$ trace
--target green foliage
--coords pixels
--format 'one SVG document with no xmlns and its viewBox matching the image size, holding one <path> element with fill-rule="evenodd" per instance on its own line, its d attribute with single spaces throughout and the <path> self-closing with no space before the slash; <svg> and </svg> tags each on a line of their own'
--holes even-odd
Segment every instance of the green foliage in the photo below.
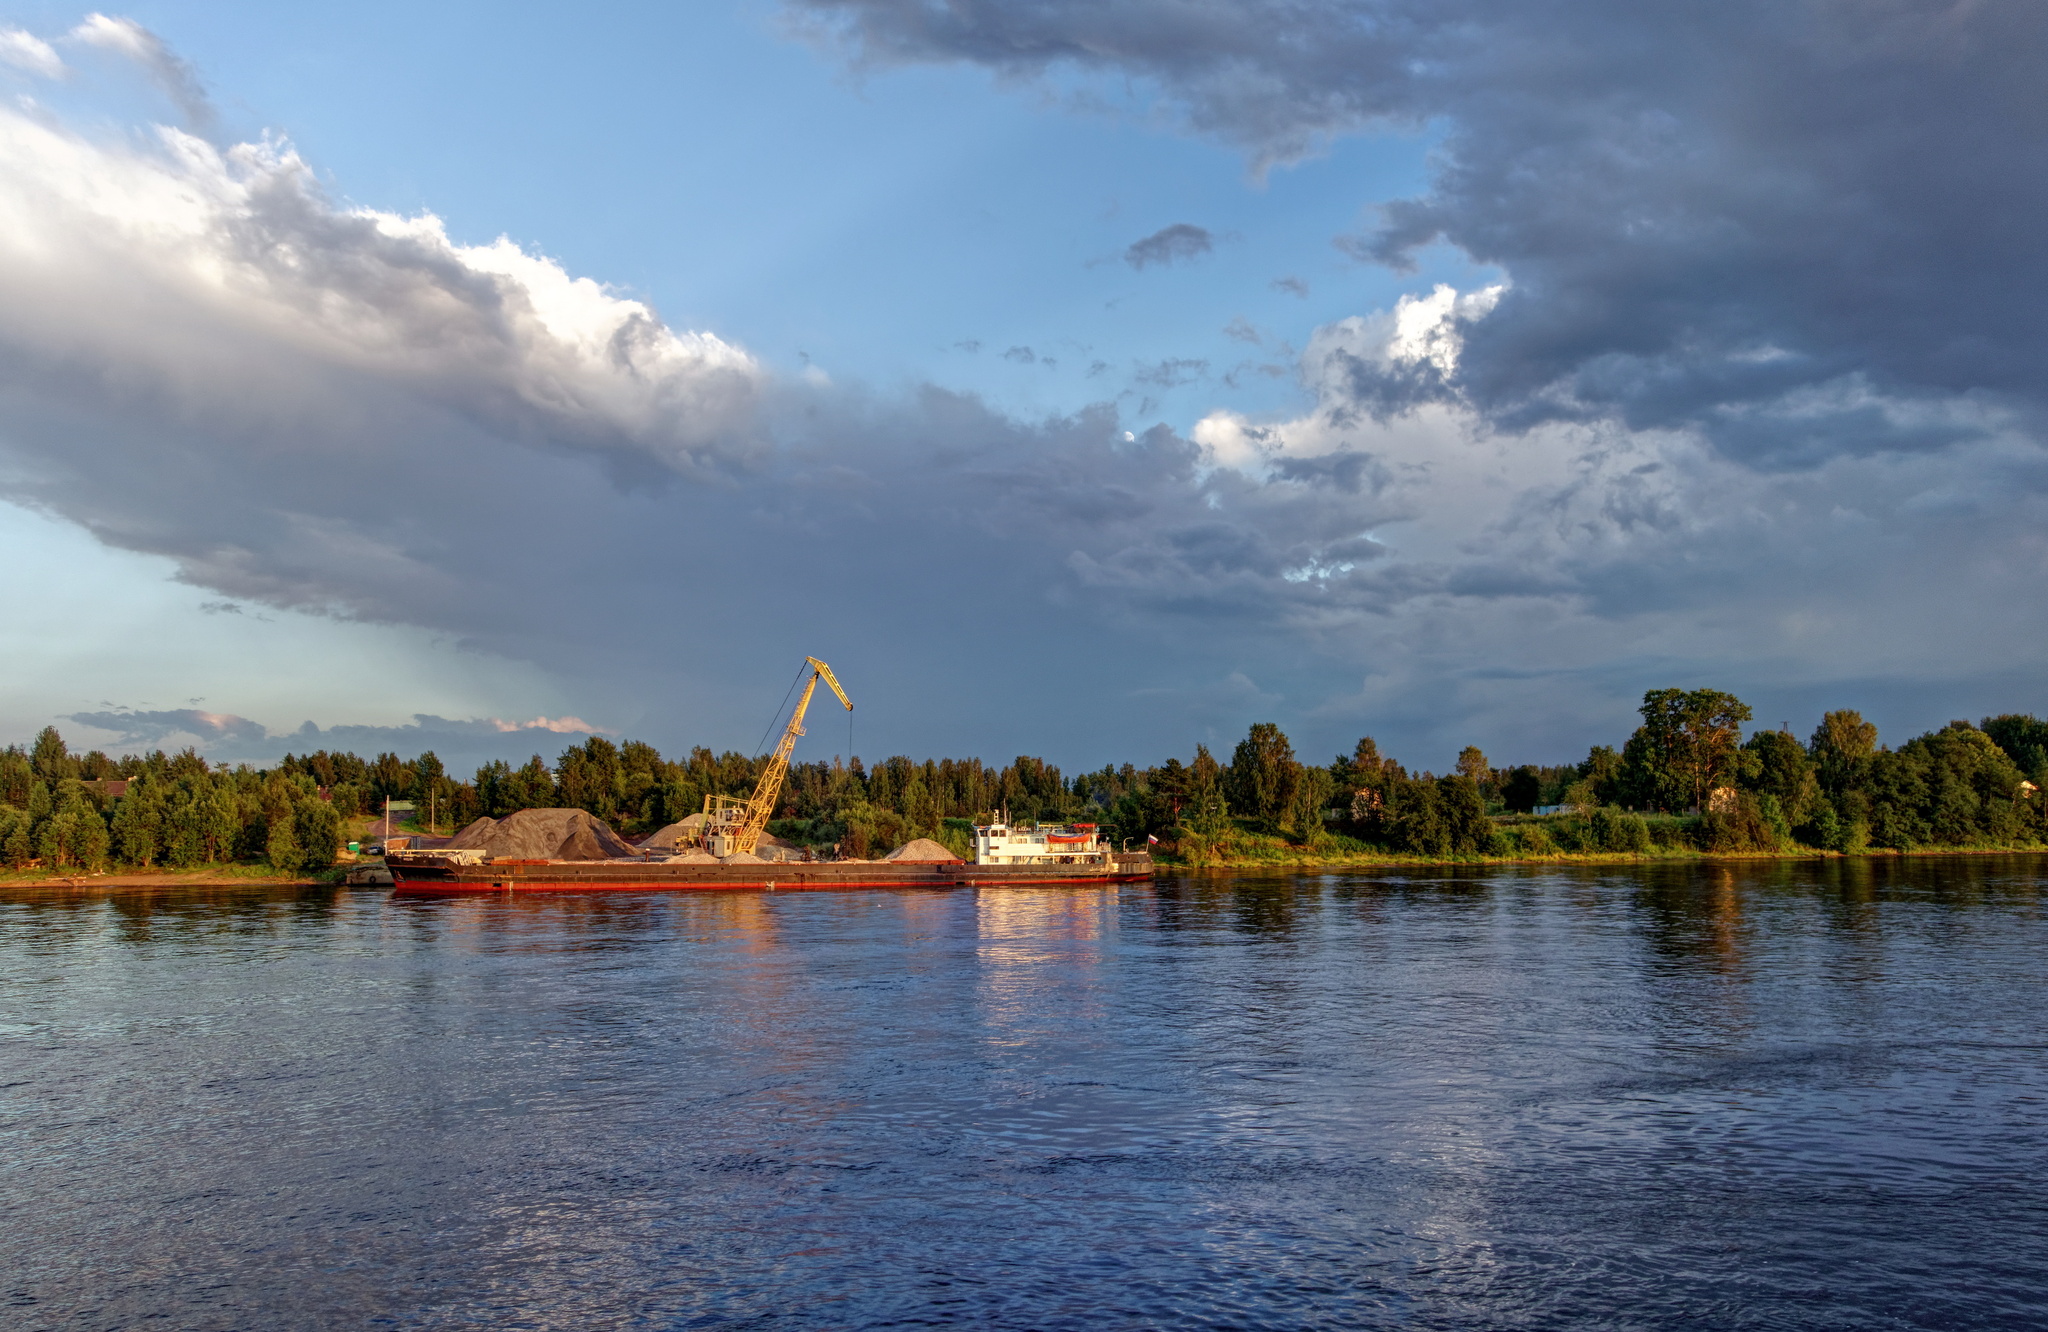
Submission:
<svg viewBox="0 0 2048 1332">
<path fill-rule="evenodd" d="M 1701 849 L 1714 852 L 1744 852 L 1777 850 L 1780 844 L 1776 831 L 1764 814 L 1757 797 L 1749 791 L 1739 791 L 1727 807 L 1710 810 L 1702 816 L 1698 833 Z"/>
<path fill-rule="evenodd" d="M 1294 800 L 1301 769 L 1286 735 L 1273 723 L 1255 723 L 1245 739 L 1238 743 L 1225 778 L 1224 794 L 1232 809 L 1241 816 L 1277 824 Z"/>
<path fill-rule="evenodd" d="M 11 746 L 0 752 L 0 804 L 20 809 L 26 807 L 30 788 L 35 779 L 29 758 L 24 750 L 17 746 Z"/>
<path fill-rule="evenodd" d="M 36 736 L 29 753 L 29 761 L 35 777 L 47 784 L 81 776 L 79 762 L 69 754 L 68 749 L 60 734 L 54 726 L 47 726 Z"/>
<path fill-rule="evenodd" d="M 1595 746 L 1590 750 L 1587 758 L 1578 767 L 1578 778 L 1589 786 L 1590 796 L 1588 803 L 1598 806 L 1623 804 L 1628 793 L 1627 766 L 1621 754 L 1610 746 Z"/>
<path fill-rule="evenodd" d="M 109 860 L 110 840 L 107 826 L 89 800 L 73 786 L 55 813 L 36 830 L 34 849 L 46 868 L 95 872 L 106 869 Z"/>
<path fill-rule="evenodd" d="M 32 821 L 26 810 L 0 805 L 0 856 L 10 868 L 23 868 L 35 858 Z"/>
<path fill-rule="evenodd" d="M 1335 796 L 1335 784 L 1329 769 L 1318 767 L 1300 767 L 1289 802 L 1281 817 L 1282 830 L 1297 841 L 1310 842 L 1324 835 L 1325 813 Z"/>
<path fill-rule="evenodd" d="M 1506 808 L 1513 813 L 1527 814 L 1542 802 L 1542 783 L 1536 767 L 1530 765 L 1523 765 L 1512 770 L 1501 786 L 1501 798 Z"/>
<path fill-rule="evenodd" d="M 1712 790 L 1732 783 L 1737 769 L 1736 754 L 1741 741 L 1741 724 L 1751 718 L 1751 709 L 1732 695 L 1716 690 L 1663 689 L 1647 691 L 1640 709 L 1644 721 L 1629 740 L 1622 753 L 1626 784 L 1636 803 L 1660 810 L 1706 809 Z"/>
<path fill-rule="evenodd" d="M 2007 844 L 2038 840 L 2043 832 L 2038 801 L 2029 802 L 2019 789 L 2024 777 L 2002 748 L 1985 732 L 1964 721 L 1956 721 L 1940 731 L 1911 740 L 1894 752 L 1871 755 L 1866 769 L 1872 843 L 1902 850 L 1929 845 Z"/>
<path fill-rule="evenodd" d="M 1869 763 L 1876 749 L 1878 734 L 1876 725 L 1866 722 L 1855 710 L 1827 712 L 1810 739 L 1809 750 L 1821 789 L 1829 797 L 1838 799 L 1846 792 L 1863 786 Z"/>
<path fill-rule="evenodd" d="M 1589 848 L 1605 852 L 1640 854 L 1650 849 L 1649 828 L 1642 818 L 1616 808 L 1603 806 L 1595 809 L 1586 819 L 1585 842 Z"/>
<path fill-rule="evenodd" d="M 270 815 L 266 826 L 265 859 L 273 868 L 288 872 L 297 870 L 301 863 L 301 849 L 296 835 L 295 820 L 292 809 L 287 806 Z"/>
<path fill-rule="evenodd" d="M 1780 731 L 1759 731 L 1742 748 L 1739 779 L 1741 786 L 1761 798 L 1768 797 L 1768 805 L 1785 828 L 1785 837 L 1789 839 L 1792 828 L 1808 824 L 1816 814 L 1823 796 L 1813 760 L 1806 749 L 1790 734 Z"/>
<path fill-rule="evenodd" d="M 155 866 L 164 857 L 167 837 L 167 810 L 154 777 L 146 773 L 131 780 L 127 794 L 117 805 L 111 823 L 115 854 L 122 862 L 146 868 Z"/>
<path fill-rule="evenodd" d="M 2029 779 L 2044 787 L 2048 787 L 2048 722 L 2041 721 L 2029 714 L 2007 714 L 1985 719 L 1981 728 Z"/>
<path fill-rule="evenodd" d="M 292 808 L 292 828 L 298 869 L 311 872 L 327 868 L 334 864 L 342 839 L 341 819 L 330 803 L 314 797 L 295 801 Z"/>
<path fill-rule="evenodd" d="M 1468 777 L 1454 775 L 1442 778 L 1392 779 L 1385 784 L 1380 805 L 1369 810 L 1361 828 L 1367 838 L 1393 851 L 1432 857 L 1499 853 L 1502 843 L 1487 813 L 1476 783 Z"/>
<path fill-rule="evenodd" d="M 1439 856 L 1576 851 L 1639 854 L 1654 848 L 1770 851 L 1802 843 L 1831 850 L 2043 844 L 2043 797 L 2021 783 L 2048 776 L 2048 724 L 2022 713 L 1989 717 L 1981 728 L 1961 721 L 1888 752 L 1854 711 L 1828 712 L 1806 747 L 1780 731 L 1740 738 L 1749 709 L 1718 690 L 1648 692 L 1641 725 L 1621 752 L 1597 745 L 1580 764 L 1496 769 L 1476 745 L 1462 749 L 1454 776 L 1412 775 L 1367 736 L 1324 768 L 1299 763 L 1287 736 L 1272 722 L 1252 726 L 1226 767 L 1199 745 L 1191 762 L 1109 765 L 1069 780 L 1044 760 L 1024 755 L 1001 767 L 974 760 L 887 758 L 867 769 L 854 757 L 791 765 L 776 809 L 778 836 L 851 855 L 877 855 L 920 835 L 967 855 L 973 822 L 1005 809 L 1017 823 L 1093 821 L 1112 845 L 1154 838 L 1189 861 L 1298 859 L 1301 848 Z M 29 745 L 0 749 L 0 859 L 17 866 L 39 859 L 62 871 L 113 862 L 180 867 L 242 859 L 300 872 L 329 865 L 355 811 L 377 812 L 386 796 L 432 804 L 444 828 L 525 808 L 577 805 L 627 831 L 651 831 L 701 809 L 706 796 L 751 793 L 766 759 L 699 747 L 672 761 L 645 743 L 592 737 L 565 750 L 556 765 L 485 763 L 468 783 L 451 778 L 431 751 L 411 760 L 322 752 L 286 757 L 270 770 L 212 768 L 195 752 L 73 756 L 53 728 Z M 1497 828 L 1486 812 L 1489 797 L 1515 811 L 1568 802 L 1583 814 Z M 118 775 L 130 784 L 118 799 L 98 785 Z M 1695 808 L 1705 802 L 1705 815 L 1650 814 Z"/>
</svg>

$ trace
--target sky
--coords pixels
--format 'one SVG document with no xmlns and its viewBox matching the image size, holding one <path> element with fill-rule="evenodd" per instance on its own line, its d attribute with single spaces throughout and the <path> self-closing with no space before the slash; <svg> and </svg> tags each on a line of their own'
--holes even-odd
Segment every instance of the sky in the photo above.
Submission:
<svg viewBox="0 0 2048 1332">
<path fill-rule="evenodd" d="M 1720 687 L 1803 735 L 1826 708 L 1858 707 L 1894 742 L 1957 717 L 2042 710 L 2043 256 L 2045 11 L 2018 3 L 1532 4 L 1284 0 L 812 0 L 679 6 L 274 6 L 215 1 L 97 10 L 0 3 L 0 556 L 13 571 L 0 624 L 0 742 L 55 724 L 80 746 L 183 746 L 252 762 L 318 746 L 519 760 L 590 735 L 752 749 L 806 653 L 831 661 L 858 709 L 816 724 L 799 757 L 1040 754 L 1070 770 L 1230 747 L 1253 721 L 1278 721 L 1312 761 L 1371 736 L 1412 766 L 1443 769 L 1472 742 L 1498 762 L 1567 762 L 1626 735 L 1645 689 Z"/>
</svg>

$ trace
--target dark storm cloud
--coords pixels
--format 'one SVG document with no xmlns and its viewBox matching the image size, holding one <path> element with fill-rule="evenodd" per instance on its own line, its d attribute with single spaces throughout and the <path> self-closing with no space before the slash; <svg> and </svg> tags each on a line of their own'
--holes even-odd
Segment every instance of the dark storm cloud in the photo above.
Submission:
<svg viewBox="0 0 2048 1332">
<path fill-rule="evenodd" d="M 1124 260 L 1134 269 L 1140 270 L 1152 265 L 1168 265 L 1193 259 L 1210 252 L 1214 246 L 1214 237 L 1205 229 L 1188 223 L 1178 223 L 1166 227 L 1131 244 L 1124 253 Z"/>
<path fill-rule="evenodd" d="M 2035 221 L 2048 211 L 2048 7 L 2004 2 L 1777 0 L 1680 7 L 1588 0 L 1499 5 L 1462 0 L 1302 3 L 1298 0 L 1057 0 L 1033 5 L 935 4 L 920 0 L 794 0 L 868 62 L 962 60 L 1023 74 L 1061 65 L 1140 76 L 1182 107 L 1193 126 L 1277 161 L 1338 132 L 1443 126 L 1430 192 L 1381 207 L 1376 225 L 1346 240 L 1356 253 L 1402 267 L 1419 247 L 1441 239 L 1510 274 L 1514 289 L 1468 339 L 1460 372 L 1468 398 L 1502 424 L 1609 416 L 1637 429 L 1679 424 L 1704 430 L 1733 456 L 1764 466 L 1808 466 L 1838 449 L 1938 449 L 1969 422 L 1931 431 L 1857 398 L 1918 403 L 1972 394 L 2038 411 L 2048 387 L 2048 329 L 2037 313 L 2048 272 Z M 1797 421 L 1752 409 L 1808 395 Z"/>
</svg>

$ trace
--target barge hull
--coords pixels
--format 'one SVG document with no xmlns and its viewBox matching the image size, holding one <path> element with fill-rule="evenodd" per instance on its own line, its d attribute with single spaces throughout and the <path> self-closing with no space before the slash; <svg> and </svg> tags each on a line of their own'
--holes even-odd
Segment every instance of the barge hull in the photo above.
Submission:
<svg viewBox="0 0 2048 1332">
<path fill-rule="evenodd" d="M 777 863 L 740 865 L 554 861 L 468 865 L 429 860 L 388 862 L 396 894 L 418 896 L 582 892 L 759 890 L 782 891 L 1066 885 L 1149 881 L 1153 874 L 1150 856 L 1122 855 L 1109 867 L 1073 865 L 1021 866 L 873 862 Z"/>
</svg>

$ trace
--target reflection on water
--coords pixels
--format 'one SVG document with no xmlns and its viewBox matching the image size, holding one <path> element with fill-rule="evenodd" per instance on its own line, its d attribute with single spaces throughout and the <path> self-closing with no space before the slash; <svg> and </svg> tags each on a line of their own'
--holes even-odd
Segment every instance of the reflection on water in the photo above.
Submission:
<svg viewBox="0 0 2048 1332">
<path fill-rule="evenodd" d="M 1963 858 L 1547 869 L 1485 867 L 1370 874 L 1197 875 L 1114 889 L 635 895 L 413 902 L 331 891 L 0 896 L 0 1252 L 9 1327 L 1105 1327 L 2038 1327 L 2048 1259 L 2038 1188 L 2048 1135 L 2042 860 Z"/>
</svg>

